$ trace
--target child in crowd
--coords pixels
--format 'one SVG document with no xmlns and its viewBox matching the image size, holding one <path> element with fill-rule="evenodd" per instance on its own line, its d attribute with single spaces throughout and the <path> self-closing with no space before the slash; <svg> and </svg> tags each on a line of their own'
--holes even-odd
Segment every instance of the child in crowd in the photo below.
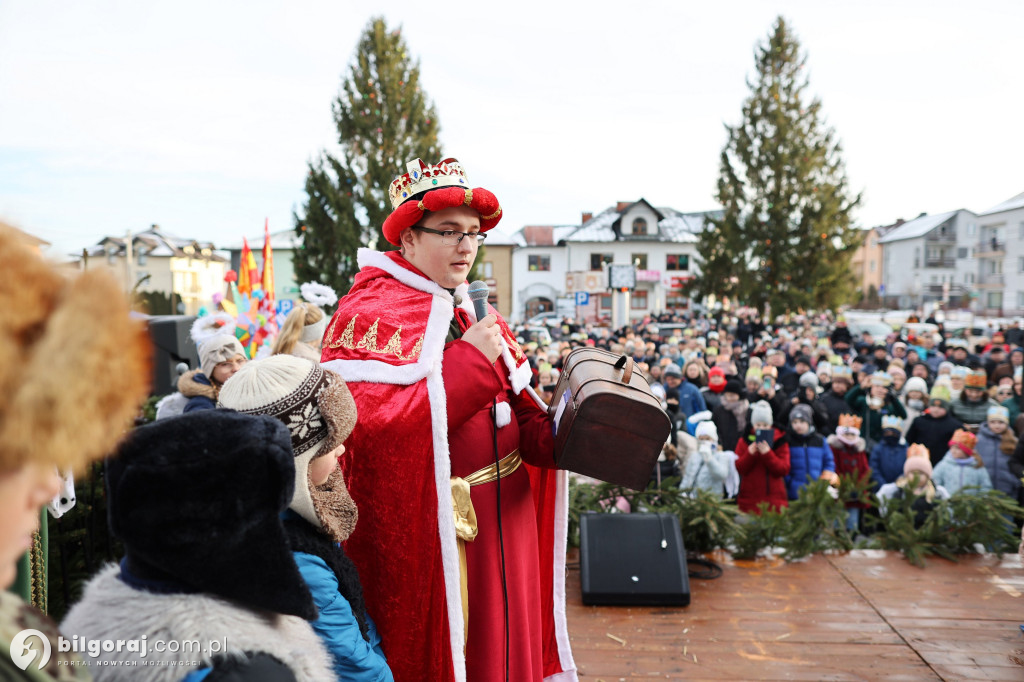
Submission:
<svg viewBox="0 0 1024 682">
<path fill-rule="evenodd" d="M 680 485 L 680 489 L 692 491 L 698 489 L 704 490 L 719 496 L 723 495 L 723 484 L 726 478 L 732 453 L 725 450 L 718 444 L 718 434 L 714 423 L 710 420 L 699 422 L 694 430 L 697 441 L 697 450 L 688 456 Z"/>
<path fill-rule="evenodd" d="M 976 450 L 984 464 L 993 488 L 1007 494 L 1012 500 L 1018 500 L 1021 489 L 1021 481 L 1020 477 L 1021 463 L 1014 460 L 1018 439 L 1009 425 L 1009 410 L 1003 406 L 994 406 L 989 409 L 987 422 L 981 425 L 977 438 Z"/>
<path fill-rule="evenodd" d="M 950 399 L 950 392 L 948 386 L 940 383 L 936 383 L 929 398 L 929 405 L 925 413 L 915 419 L 906 432 L 906 443 L 911 444 L 923 444 L 931 454 L 933 468 L 940 461 L 948 446 L 949 441 L 957 430 L 963 427 L 963 424 L 949 413 Z"/>
<path fill-rule="evenodd" d="M 373 621 L 367 613 L 357 570 L 340 545 L 351 535 L 356 523 L 358 513 L 337 463 L 345 449 L 343 443 L 354 428 L 357 416 L 355 403 L 344 381 L 336 374 L 306 360 L 288 355 L 277 355 L 243 367 L 221 391 L 219 405 L 250 415 L 270 415 L 290 428 L 296 476 L 294 493 L 284 519 L 285 529 L 301 574 L 312 593 L 319 616 L 312 625 L 332 655 L 337 679 L 376 681 L 393 680 Z"/>
<path fill-rule="evenodd" d="M 902 419 L 893 415 L 888 415 L 882 418 L 882 438 L 872 448 L 869 459 L 869 465 L 876 490 L 883 485 L 895 482 L 897 478 L 904 473 L 904 465 L 907 455 L 907 445 L 901 441 Z"/>
<path fill-rule="evenodd" d="M 89 671 L 75 654 L 59 649 L 57 626 L 44 614 L 8 590 L 16 580 L 18 562 L 33 546 L 42 549 L 40 531 L 41 509 L 57 495 L 61 482 L 57 470 L 81 472 L 89 463 L 106 455 L 122 436 L 148 392 L 150 343 L 143 327 L 132 319 L 120 285 L 100 268 L 72 276 L 66 269 L 58 270 L 41 259 L 37 245 L 26 243 L 24 235 L 0 223 L 0 388 L 0 628 L 0 679 L 5 681 L 89 680 Z M 26 629 L 39 631 L 47 641 L 51 655 L 45 666 L 40 665 L 44 643 L 30 636 L 15 648 L 13 639 Z"/>
<path fill-rule="evenodd" d="M 835 472 L 839 475 L 847 475 L 860 482 L 867 480 L 871 476 L 865 441 L 860 435 L 861 418 L 854 415 L 840 415 L 836 433 L 828 438 L 828 443 L 832 450 L 836 466 Z M 847 528 L 854 532 L 859 526 L 861 509 L 866 508 L 867 504 L 857 501 L 846 501 L 847 513 Z"/>
<path fill-rule="evenodd" d="M 220 389 L 247 361 L 244 349 L 236 337 L 229 334 L 221 334 L 206 339 L 199 344 L 200 369 L 188 371 L 178 379 L 178 391 L 188 400 L 182 412 L 188 413 L 195 410 L 215 408 Z"/>
<path fill-rule="evenodd" d="M 740 479 L 737 503 L 741 512 L 757 513 L 759 504 L 766 501 L 775 511 L 788 506 L 788 501 L 785 478 L 790 470 L 790 455 L 784 432 L 774 427 L 771 405 L 764 401 L 758 401 L 751 409 L 751 432 L 739 440 L 736 447 L 736 466 Z"/>
<path fill-rule="evenodd" d="M 903 474 L 894 481 L 883 485 L 877 493 L 880 515 L 885 516 L 889 507 L 889 500 L 900 499 L 913 496 L 911 508 L 914 513 L 914 525 L 917 529 L 923 524 L 929 512 L 934 508 L 936 500 L 948 499 L 950 494 L 945 488 L 933 481 L 930 455 L 924 446 L 916 444 L 909 448 L 903 467 Z"/>
<path fill-rule="evenodd" d="M 905 383 L 905 392 L 899 397 L 902 403 L 907 415 L 904 420 L 904 429 L 908 430 L 914 420 L 923 413 L 927 406 L 928 392 L 928 388 L 924 379 L 920 377 L 912 377 Z"/>
<path fill-rule="evenodd" d="M 310 303 L 299 301 L 287 316 L 272 346 L 272 354 L 291 354 L 315 362 L 319 362 L 321 355 L 321 346 L 324 333 L 326 329 L 327 319 L 323 310 L 319 307 Z"/>
<path fill-rule="evenodd" d="M 252 417 L 221 410 L 202 410 L 139 427 L 131 434 L 107 468 L 110 531 L 124 543 L 125 555 L 119 564 L 108 565 L 86 585 L 81 601 L 70 610 L 61 626 L 66 635 L 94 640 L 198 641 L 202 650 L 181 647 L 157 654 L 159 666 L 122 666 L 115 663 L 137 661 L 140 654 L 122 648 L 101 653 L 102 665 L 91 668 L 98 682 L 161 682 L 184 679 L 189 682 L 205 679 L 314 681 L 334 679 L 330 656 L 310 623 L 318 613 L 291 554 L 280 515 L 292 497 L 295 475 L 289 431 L 274 419 Z M 216 655 L 205 648 L 215 641 L 226 647 Z"/>
<path fill-rule="evenodd" d="M 854 414 L 863 417 L 862 434 L 870 446 L 882 438 L 882 421 L 885 416 L 895 416 L 901 419 L 907 417 L 904 408 L 891 389 L 892 379 L 890 375 L 884 372 L 875 372 L 863 381 L 866 386 L 858 386 L 848 391 L 845 397 Z"/>
<path fill-rule="evenodd" d="M 979 369 L 969 371 L 966 377 L 965 386 L 959 398 L 953 400 L 951 407 L 952 415 L 961 421 L 967 429 L 976 432 L 981 423 L 987 421 L 988 408 L 998 404 L 991 399 L 986 391 L 987 376 L 984 370 Z"/>
<path fill-rule="evenodd" d="M 951 495 L 971 487 L 970 493 L 992 489 L 992 483 L 981 458 L 976 451 L 977 437 L 966 430 L 958 430 L 949 443 L 949 451 L 934 469 L 932 479 L 938 485 L 942 485 Z"/>
<path fill-rule="evenodd" d="M 789 418 L 789 428 L 786 434 L 790 457 L 790 470 L 786 478 L 787 495 L 789 500 L 797 499 L 800 489 L 811 480 L 826 478 L 833 482 L 835 475 L 835 463 L 833 454 L 826 440 L 814 427 L 811 406 L 802 403 L 793 406 Z"/>
</svg>

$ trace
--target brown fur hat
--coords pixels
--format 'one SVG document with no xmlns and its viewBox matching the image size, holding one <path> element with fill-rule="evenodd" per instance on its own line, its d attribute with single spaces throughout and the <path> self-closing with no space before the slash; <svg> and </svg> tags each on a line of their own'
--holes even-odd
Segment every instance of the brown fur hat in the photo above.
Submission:
<svg viewBox="0 0 1024 682">
<path fill-rule="evenodd" d="M 72 277 L 59 272 L 24 241 L 22 234 L 0 222 L 0 370 L 0 471 L 16 470 L 31 460 L 78 471 L 90 461 L 107 455 L 122 436 L 147 393 L 150 375 L 150 344 L 142 325 L 129 317 L 129 306 L 118 284 L 107 274 L 96 270 Z"/>
</svg>

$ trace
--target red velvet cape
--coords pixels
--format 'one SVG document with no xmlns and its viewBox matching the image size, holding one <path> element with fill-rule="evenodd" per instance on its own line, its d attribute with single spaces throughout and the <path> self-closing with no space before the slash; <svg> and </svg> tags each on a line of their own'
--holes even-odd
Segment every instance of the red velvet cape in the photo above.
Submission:
<svg viewBox="0 0 1024 682">
<path fill-rule="evenodd" d="M 450 293 L 423 276 L 395 252 L 385 254 L 365 249 L 359 251 L 360 271 L 351 291 L 341 301 L 324 337 L 322 363 L 345 378 L 357 404 L 359 418 L 342 459 L 342 468 L 359 510 L 359 522 L 345 549 L 360 570 L 368 610 L 376 622 L 395 680 L 466 680 L 458 553 L 451 507 L 448 420 L 455 406 L 448 406 L 441 360 L 454 305 Z M 564 568 L 567 514 L 567 472 L 524 464 L 535 504 L 543 622 L 543 672 L 546 680 L 577 680 L 569 645 L 564 603 Z M 516 397 L 526 398 L 531 370 L 507 325 L 499 318 L 506 344 L 500 361 L 493 366 L 507 373 L 500 378 Z M 476 320 L 463 283 L 458 290 L 468 317 Z"/>
</svg>

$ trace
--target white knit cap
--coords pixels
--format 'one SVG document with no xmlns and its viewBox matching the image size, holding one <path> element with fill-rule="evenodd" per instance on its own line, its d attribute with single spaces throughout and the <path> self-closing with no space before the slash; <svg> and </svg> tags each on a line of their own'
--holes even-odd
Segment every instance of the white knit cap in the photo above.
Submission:
<svg viewBox="0 0 1024 682">
<path fill-rule="evenodd" d="M 291 433 L 296 473 L 296 483 L 290 508 L 316 527 L 324 528 L 332 520 L 320 518 L 310 491 L 308 473 L 309 464 L 319 454 L 328 452 L 347 438 L 356 424 L 356 406 L 343 380 L 332 372 L 326 371 L 317 364 L 295 356 L 283 354 L 248 363 L 227 382 L 220 392 L 218 406 L 233 409 L 246 414 L 274 416 L 285 424 Z"/>
<path fill-rule="evenodd" d="M 926 381 L 921 377 L 914 376 L 914 377 L 909 378 L 905 384 L 904 389 L 905 393 L 908 393 L 912 391 L 918 391 L 927 395 L 928 393 L 928 389 Z"/>
<path fill-rule="evenodd" d="M 770 405 L 767 401 L 761 400 L 753 404 L 751 411 L 751 423 L 756 424 L 765 423 L 769 424 L 773 423 L 773 413 Z"/>
<path fill-rule="evenodd" d="M 695 432 L 695 437 L 699 439 L 703 436 L 709 436 L 714 441 L 718 442 L 718 435 L 717 428 L 713 421 L 708 420 L 700 422 L 696 427 Z"/>
<path fill-rule="evenodd" d="M 212 373 L 217 364 L 230 360 L 237 355 L 245 355 L 244 349 L 235 336 L 226 334 L 220 334 L 211 337 L 202 342 L 198 348 L 202 373 L 212 380 Z"/>
</svg>

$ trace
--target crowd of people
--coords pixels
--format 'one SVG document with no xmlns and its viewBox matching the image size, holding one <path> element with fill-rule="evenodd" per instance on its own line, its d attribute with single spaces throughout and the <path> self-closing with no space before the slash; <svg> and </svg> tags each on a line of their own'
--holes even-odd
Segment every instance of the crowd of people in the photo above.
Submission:
<svg viewBox="0 0 1024 682">
<path fill-rule="evenodd" d="M 842 315 L 792 316 L 767 324 L 754 313 L 742 311 L 738 315 L 673 313 L 649 316 L 617 330 L 567 319 L 552 328 L 551 344 L 526 343 L 543 398 L 549 400 L 565 356 L 576 347 L 593 346 L 632 357 L 673 421 L 672 445 L 678 461 L 661 462 L 656 476 L 677 475 L 684 489 L 701 488 L 736 498 L 741 511 L 756 512 L 763 502 L 776 509 L 786 506 L 809 480 L 824 478 L 836 486 L 844 473 L 870 483 L 870 489 L 884 497 L 911 487 L 932 486 L 941 497 L 958 491 L 996 489 L 1021 502 L 1024 461 L 1022 373 L 1024 369 L 1024 333 L 1019 323 L 976 340 L 974 347 L 943 332 L 901 335 L 896 329 L 881 339 L 864 332 L 855 339 Z M 850 530 L 867 530 L 859 512 L 864 503 L 849 502 Z M 738 486 L 729 479 L 732 472 L 739 476 Z"/>
</svg>

